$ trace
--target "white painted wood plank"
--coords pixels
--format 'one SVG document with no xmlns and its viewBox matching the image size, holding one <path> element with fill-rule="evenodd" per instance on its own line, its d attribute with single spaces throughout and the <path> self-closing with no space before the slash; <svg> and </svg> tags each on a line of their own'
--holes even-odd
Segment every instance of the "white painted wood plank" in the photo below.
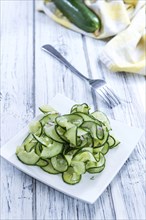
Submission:
<svg viewBox="0 0 146 220">
<path fill-rule="evenodd" d="M 145 114 L 144 110 L 145 102 L 145 77 L 134 74 L 126 73 L 113 73 L 108 70 L 102 63 L 98 62 L 98 57 L 101 50 L 105 43 L 101 41 L 96 41 L 92 39 L 86 38 L 86 43 L 89 57 L 91 53 L 93 58 L 94 59 L 90 59 L 90 66 L 93 78 L 97 78 L 99 75 L 105 79 L 109 84 L 115 90 L 119 97 L 121 97 L 126 100 L 130 100 L 133 101 L 129 104 L 122 102 L 122 106 L 118 106 L 112 110 L 110 110 L 99 104 L 100 109 L 105 111 L 110 117 L 114 118 L 132 126 L 136 126 L 140 127 L 145 128 L 145 124 L 144 120 Z M 144 219 L 145 210 L 144 205 L 144 178 L 143 174 L 144 168 L 143 166 L 144 162 L 144 135 L 134 151 L 117 176 L 111 184 L 111 196 L 113 199 L 113 203 L 115 211 L 116 219 Z M 137 181 L 133 183 L 133 181 L 136 177 Z M 132 158 L 136 158 L 136 161 Z M 128 169 L 130 165 L 130 170 Z M 98 73 L 95 72 L 98 70 Z M 140 155 L 139 150 L 141 153 Z"/>
<path fill-rule="evenodd" d="M 2 118 L 1 122 L 2 128 L 1 132 L 2 138 L 2 145 L 11 138 L 31 120 L 33 116 L 33 42 L 32 22 L 33 10 L 32 1 L 6 1 L 1 1 L 1 10 L 2 14 L 1 27 L 1 63 L 2 61 L 1 70 L 1 89 L 2 93 L 1 108 L 1 114 Z M 2 159 L 1 164 L 1 219 L 33 219 L 33 210 L 32 206 L 33 198 L 33 185 L 32 178 L 19 171 Z"/>
</svg>

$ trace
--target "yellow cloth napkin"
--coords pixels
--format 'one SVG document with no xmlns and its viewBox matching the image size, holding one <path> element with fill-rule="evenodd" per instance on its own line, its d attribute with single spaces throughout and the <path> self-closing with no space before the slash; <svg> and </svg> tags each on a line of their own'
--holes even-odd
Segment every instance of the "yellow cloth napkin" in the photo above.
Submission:
<svg viewBox="0 0 146 220">
<path fill-rule="evenodd" d="M 77 27 L 73 24 L 57 10 L 53 2 L 49 2 L 44 5 L 43 0 L 38 2 L 37 9 L 43 11 L 52 19 L 58 23 L 64 26 L 73 30 L 84 34 L 97 39 L 105 39 L 109 37 L 112 37 L 105 46 L 99 56 L 99 58 L 110 70 L 115 71 L 123 71 L 141 74 L 146 75 L 146 38 L 146 31 L 145 33 L 146 25 L 145 21 L 146 9 L 146 0 L 84 0 L 85 4 L 95 12 L 101 19 L 102 23 L 102 27 L 100 31 L 98 37 L 91 33 L 87 33 Z"/>
</svg>

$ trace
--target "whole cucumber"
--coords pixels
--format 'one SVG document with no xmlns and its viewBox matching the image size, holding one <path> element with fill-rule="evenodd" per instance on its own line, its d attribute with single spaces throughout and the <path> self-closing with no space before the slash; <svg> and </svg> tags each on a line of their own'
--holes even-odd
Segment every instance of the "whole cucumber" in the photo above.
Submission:
<svg viewBox="0 0 146 220">
<path fill-rule="evenodd" d="M 92 11 L 80 0 L 52 0 L 56 6 L 63 14 L 66 17 L 75 25 L 81 29 L 87 32 L 93 33 L 99 31 L 101 27 L 101 22 L 97 15 Z"/>
</svg>

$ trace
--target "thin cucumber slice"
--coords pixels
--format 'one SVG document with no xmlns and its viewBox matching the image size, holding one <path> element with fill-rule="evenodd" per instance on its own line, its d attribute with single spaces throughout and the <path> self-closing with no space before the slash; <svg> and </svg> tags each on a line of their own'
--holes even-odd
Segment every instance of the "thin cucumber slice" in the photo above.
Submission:
<svg viewBox="0 0 146 220">
<path fill-rule="evenodd" d="M 109 144 L 106 142 L 103 146 L 99 147 L 93 149 L 93 153 L 95 154 L 99 152 L 100 152 L 105 155 L 105 153 L 106 155 L 109 150 Z"/>
<path fill-rule="evenodd" d="M 79 137 L 84 135 L 88 133 L 88 132 L 80 127 L 78 127 L 77 132 L 77 136 Z"/>
<path fill-rule="evenodd" d="M 90 114 L 96 119 L 102 122 L 108 129 L 109 130 L 111 130 L 111 127 L 110 122 L 108 118 L 103 112 L 99 111 L 96 111 Z"/>
<path fill-rule="evenodd" d="M 59 174 L 60 172 L 54 169 L 52 165 L 51 160 L 47 160 L 48 164 L 47 166 L 41 167 L 41 169 L 42 169 L 46 172 L 52 174 Z"/>
<path fill-rule="evenodd" d="M 65 183 L 73 185 L 79 183 L 81 179 L 81 175 L 76 173 L 73 168 L 74 167 L 70 167 L 66 170 L 68 171 L 63 172 L 62 176 L 63 180 Z"/>
<path fill-rule="evenodd" d="M 43 113 L 48 113 L 53 114 L 57 113 L 58 115 L 58 113 L 54 108 L 49 105 L 44 105 L 40 107 L 39 106 L 39 110 Z"/>
<path fill-rule="evenodd" d="M 64 135 L 65 137 L 69 142 L 70 143 L 74 145 L 75 147 L 77 144 L 77 128 L 78 127 L 74 126 L 72 127 L 66 131 Z"/>
<path fill-rule="evenodd" d="M 35 153 L 34 149 L 30 152 L 22 151 L 18 152 L 17 156 L 19 160 L 23 163 L 24 163 L 28 165 L 34 165 L 38 162 L 39 158 L 39 156 Z"/>
<path fill-rule="evenodd" d="M 119 145 L 120 143 L 120 141 L 116 139 L 115 140 L 115 145 L 111 148 L 110 146 L 110 150 L 111 149 Z"/>
<path fill-rule="evenodd" d="M 105 126 L 102 126 L 103 132 L 103 139 L 95 139 L 93 140 L 94 144 L 93 143 L 94 147 L 98 147 L 102 146 L 106 143 L 109 136 L 109 132 Z"/>
<path fill-rule="evenodd" d="M 19 152 L 21 152 L 25 151 L 25 149 L 23 143 L 22 145 L 17 147 L 16 150 L 16 154 L 17 156 Z"/>
<path fill-rule="evenodd" d="M 24 145 L 25 150 L 26 152 L 30 152 L 34 147 L 35 149 L 35 147 L 37 143 L 37 141 L 33 141 L 29 142 L 29 143 Z"/>
<path fill-rule="evenodd" d="M 100 152 L 94 155 L 94 156 L 96 160 L 98 163 L 97 162 L 97 167 L 101 167 L 101 166 L 105 165 L 106 160 L 104 155 Z"/>
<path fill-rule="evenodd" d="M 86 166 L 86 170 L 90 169 L 91 168 L 97 168 L 98 166 L 98 162 L 96 161 L 87 161 Z"/>
<path fill-rule="evenodd" d="M 91 115 L 81 112 L 78 112 L 74 113 L 75 116 L 75 114 L 80 116 L 83 118 L 83 121 L 89 121 L 94 122 L 99 125 L 100 125 L 101 127 L 102 123 L 96 119 Z"/>
<path fill-rule="evenodd" d="M 60 137 L 57 133 L 56 130 L 56 126 L 49 126 L 45 125 L 44 128 L 45 134 L 50 138 L 55 141 L 60 143 L 64 143 L 65 141 L 62 139 Z"/>
<path fill-rule="evenodd" d="M 60 137 L 62 139 L 66 142 L 68 142 L 67 138 L 64 136 L 64 135 L 66 131 L 67 130 L 57 125 L 55 127 L 56 132 Z"/>
<path fill-rule="evenodd" d="M 59 114 L 57 113 L 54 114 L 49 114 L 45 115 L 41 120 L 40 118 L 40 121 L 42 125 L 43 126 L 48 123 L 52 125 L 53 124 L 55 123 L 56 116 L 57 118 Z"/>
<path fill-rule="evenodd" d="M 81 145 L 80 143 L 80 148 L 92 147 L 93 145 L 93 139 L 89 133 L 87 134 L 80 137 L 80 138 L 82 141 Z"/>
<path fill-rule="evenodd" d="M 92 168 L 91 168 L 86 171 L 93 174 L 94 173 L 99 173 L 103 171 L 105 167 L 104 165 L 100 167 Z"/>
<path fill-rule="evenodd" d="M 77 126 L 77 127 L 81 125 L 83 122 L 83 118 L 81 116 L 74 114 L 65 114 L 67 115 L 60 116 L 56 118 L 56 123 L 60 126 L 67 129 L 71 128 L 73 126 Z"/>
<path fill-rule="evenodd" d="M 38 142 L 36 145 L 35 149 L 35 153 L 39 156 L 41 155 L 42 149 L 42 145 Z"/>
<path fill-rule="evenodd" d="M 47 147 L 48 145 L 53 143 L 53 140 L 51 138 L 47 137 L 42 137 L 44 136 L 39 137 L 35 135 L 33 135 L 36 140 L 42 145 L 43 145 Z"/>
<path fill-rule="evenodd" d="M 75 172 L 75 173 L 80 174 L 82 174 L 86 172 L 85 165 L 85 163 L 81 161 L 76 161 L 72 160 L 71 162 L 71 166 L 72 166 Z"/>
<path fill-rule="evenodd" d="M 42 132 L 42 124 L 38 121 L 34 121 L 30 123 L 29 127 L 29 131 L 32 135 L 33 134 L 40 136 Z"/>
<path fill-rule="evenodd" d="M 63 144 L 57 142 L 53 142 L 53 144 L 49 144 L 48 147 L 43 147 L 43 149 L 40 156 L 41 156 L 41 158 L 45 159 L 46 158 L 50 158 L 55 156 L 61 153 L 63 148 Z"/>
<path fill-rule="evenodd" d="M 119 140 L 115 139 L 113 135 L 109 135 L 107 142 L 108 142 L 109 146 L 110 150 L 111 149 L 117 146 L 120 142 Z"/>
<path fill-rule="evenodd" d="M 66 129 L 63 128 L 57 125 L 56 128 L 56 132 L 57 132 L 59 136 L 63 136 L 66 130 Z"/>
<path fill-rule="evenodd" d="M 39 159 L 39 160 L 36 164 L 37 166 L 42 167 L 47 166 L 48 165 L 48 161 L 43 159 Z"/>
<path fill-rule="evenodd" d="M 25 139 L 24 138 L 23 144 L 26 145 L 32 141 L 34 137 L 33 136 L 33 135 L 29 133 Z"/>
<path fill-rule="evenodd" d="M 60 172 L 62 172 L 66 171 L 68 167 L 68 163 L 66 159 L 60 154 L 56 156 L 51 158 L 51 162 L 53 167 L 54 167 L 54 169 Z"/>
<path fill-rule="evenodd" d="M 84 147 L 80 149 L 77 153 L 81 152 L 79 153 L 84 152 L 86 151 L 91 153 L 92 155 L 93 153 L 93 148 L 91 147 Z"/>
<path fill-rule="evenodd" d="M 64 156 L 68 164 L 68 166 L 70 166 L 73 156 L 74 155 L 67 154 L 65 155 Z"/>
<path fill-rule="evenodd" d="M 110 134 L 107 141 L 109 145 L 109 148 L 112 148 L 115 144 L 115 140 Z"/>
<path fill-rule="evenodd" d="M 89 114 L 90 107 L 85 103 L 81 104 L 77 104 L 72 107 L 70 113 L 81 112 L 88 114 Z"/>
<path fill-rule="evenodd" d="M 93 155 L 91 155 L 93 154 L 88 151 L 82 151 L 84 152 L 80 152 L 73 157 L 73 160 L 85 162 L 90 161 L 96 161 Z"/>
<path fill-rule="evenodd" d="M 97 128 L 97 124 L 95 122 L 91 121 L 86 121 L 82 123 L 81 127 L 84 129 L 86 129 L 86 132 L 87 130 L 90 134 L 92 138 L 97 139 L 98 137 Z"/>
</svg>

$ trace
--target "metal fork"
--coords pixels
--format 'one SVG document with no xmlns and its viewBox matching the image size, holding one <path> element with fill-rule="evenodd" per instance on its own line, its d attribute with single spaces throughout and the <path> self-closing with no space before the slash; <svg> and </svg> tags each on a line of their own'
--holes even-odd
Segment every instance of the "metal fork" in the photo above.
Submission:
<svg viewBox="0 0 146 220">
<path fill-rule="evenodd" d="M 92 88 L 98 92 L 98 93 L 108 105 L 112 108 L 116 106 L 117 105 L 121 104 L 120 100 L 119 99 L 112 89 L 108 86 L 105 80 L 101 79 L 92 79 L 88 78 L 82 74 L 66 60 L 54 47 L 48 44 L 49 45 L 46 45 L 42 46 L 42 49 L 46 52 L 50 54 L 60 61 L 61 62 L 67 67 L 75 74 L 80 78 L 86 80 Z"/>
</svg>

